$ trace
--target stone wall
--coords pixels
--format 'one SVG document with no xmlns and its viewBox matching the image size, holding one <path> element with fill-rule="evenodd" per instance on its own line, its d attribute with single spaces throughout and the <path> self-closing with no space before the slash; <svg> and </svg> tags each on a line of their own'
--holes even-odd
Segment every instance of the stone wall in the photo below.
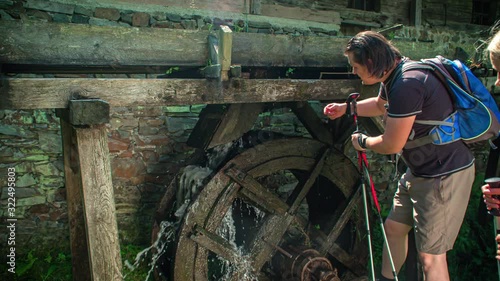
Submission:
<svg viewBox="0 0 500 281">
<path fill-rule="evenodd" d="M 197 120 L 203 105 L 188 105 L 175 107 L 111 108 L 111 121 L 108 125 L 109 146 L 120 238 L 123 243 L 145 244 L 149 242 L 152 216 L 159 200 L 176 173 L 184 166 L 194 149 L 186 145 L 186 141 Z M 0 110 L 0 175 L 6 175 L 8 167 L 14 167 L 17 175 L 16 187 L 18 230 L 16 238 L 19 244 L 18 251 L 28 251 L 35 248 L 69 247 L 68 217 L 66 208 L 59 120 L 53 110 Z M 343 35 L 339 25 L 341 14 L 346 18 L 359 19 L 360 12 L 349 10 L 332 14 L 336 19 L 330 23 L 292 20 L 227 12 L 183 9 L 123 4 L 128 1 L 117 1 L 116 7 L 103 5 L 111 1 L 103 1 L 98 5 L 92 6 L 93 1 L 73 1 L 5 0 L 0 2 L 0 22 L 6 20 L 37 20 L 54 22 L 96 25 L 191 29 L 209 29 L 225 23 L 238 32 L 254 32 L 297 35 L 336 36 Z M 480 26 L 473 26 L 467 30 L 429 29 L 405 27 L 394 32 L 396 37 L 441 42 L 442 48 L 471 47 L 478 39 L 476 31 L 485 29 Z M 305 135 L 305 130 L 289 110 L 281 109 L 262 115 L 255 125 L 256 128 L 267 128 L 290 135 Z M 136 78 L 157 78 L 157 74 L 112 75 L 108 74 L 8 74 L 12 77 L 78 77 L 101 78 L 125 77 Z M 378 184 L 387 185 L 387 178 L 393 172 L 385 157 L 373 157 L 374 176 Z M 0 176 L 2 206 L 5 206 L 7 178 Z M 484 149 L 478 148 L 479 168 L 484 162 Z M 6 208 L 2 207 L 0 215 L 3 220 L 7 217 Z M 0 232 L 0 240 L 5 241 L 5 232 Z M 321 103 L 314 106 L 320 111 Z M 374 18 L 361 18 L 372 22 Z M 382 26 L 393 23 L 387 20 Z"/>
</svg>

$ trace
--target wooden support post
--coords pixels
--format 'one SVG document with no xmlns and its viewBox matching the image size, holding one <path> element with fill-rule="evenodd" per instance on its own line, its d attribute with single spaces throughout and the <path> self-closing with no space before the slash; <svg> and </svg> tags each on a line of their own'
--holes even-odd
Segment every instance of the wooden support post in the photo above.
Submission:
<svg viewBox="0 0 500 281">
<path fill-rule="evenodd" d="M 250 14 L 254 14 L 259 15 L 261 14 L 262 7 L 261 4 L 261 0 L 250 0 Z"/>
<path fill-rule="evenodd" d="M 220 27 L 218 38 L 219 36 L 219 48 L 218 52 L 219 58 L 219 62 L 221 65 L 221 80 L 226 82 L 229 78 L 229 73 L 231 65 L 232 39 L 233 39 L 232 30 L 228 26 L 222 25 Z"/>
<path fill-rule="evenodd" d="M 96 109 L 109 109 L 109 105 L 101 100 L 79 100 L 70 102 L 69 109 L 60 110 L 65 169 L 65 174 L 70 230 L 71 247 L 73 260 L 73 274 L 74 280 L 122 280 L 122 267 L 115 210 L 114 196 L 109 159 L 107 132 L 104 122 L 110 121 L 101 119 L 101 115 L 97 114 L 100 120 L 94 120 L 94 124 L 82 124 L 82 116 L 95 116 Z M 79 120 L 78 124 L 71 124 L 68 120 Z M 87 122 L 91 122 L 92 118 L 87 118 Z"/>
<path fill-rule="evenodd" d="M 88 245 L 86 235 L 81 177 L 80 167 L 78 161 L 78 155 L 75 131 L 68 121 L 69 115 L 69 110 L 58 109 L 58 114 L 60 118 L 62 139 L 63 139 L 63 149 L 64 163 L 65 181 L 70 231 L 70 242 L 72 261 L 73 280 L 80 281 L 91 280 L 91 272 L 89 258 Z"/>
<path fill-rule="evenodd" d="M 413 25 L 417 27 L 421 26 L 422 20 L 422 0 L 413 0 L 412 2 L 411 0 L 410 17 L 410 21 Z"/>
</svg>

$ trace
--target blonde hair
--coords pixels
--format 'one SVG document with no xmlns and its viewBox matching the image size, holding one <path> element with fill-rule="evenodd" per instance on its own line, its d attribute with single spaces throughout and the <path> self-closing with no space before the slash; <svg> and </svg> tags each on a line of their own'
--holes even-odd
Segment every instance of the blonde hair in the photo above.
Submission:
<svg viewBox="0 0 500 281">
<path fill-rule="evenodd" d="M 495 58 L 500 59 L 500 31 L 497 31 L 495 35 L 490 42 L 487 49 Z"/>
</svg>

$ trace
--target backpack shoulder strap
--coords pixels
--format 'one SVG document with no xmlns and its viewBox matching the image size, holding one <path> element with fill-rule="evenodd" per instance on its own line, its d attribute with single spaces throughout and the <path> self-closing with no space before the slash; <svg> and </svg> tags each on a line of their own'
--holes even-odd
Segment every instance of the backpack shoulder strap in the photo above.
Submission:
<svg viewBox="0 0 500 281">
<path fill-rule="evenodd" d="M 443 61 L 444 57 L 438 56 L 436 58 L 428 59 L 423 59 L 419 61 L 410 61 L 404 64 L 402 71 L 404 72 L 406 71 L 418 69 L 423 70 L 430 70 L 440 81 L 447 91 L 453 102 L 454 100 L 454 96 L 451 91 L 453 91 L 448 84 L 448 81 L 454 81 L 449 72 L 445 67 Z M 415 123 L 419 124 L 428 125 L 436 125 L 434 126 L 443 125 L 449 125 L 448 122 L 444 122 L 448 124 L 443 124 L 443 121 L 433 120 L 415 120 Z"/>
</svg>

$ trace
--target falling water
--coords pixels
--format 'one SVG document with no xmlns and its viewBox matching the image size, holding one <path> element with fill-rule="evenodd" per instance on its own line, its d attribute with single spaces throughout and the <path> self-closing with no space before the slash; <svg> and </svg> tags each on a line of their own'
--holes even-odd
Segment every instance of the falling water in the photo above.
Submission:
<svg viewBox="0 0 500 281">
<path fill-rule="evenodd" d="M 185 167 L 177 185 L 176 195 L 175 216 L 174 221 L 162 221 L 160 225 L 160 230 L 156 241 L 149 247 L 138 253 L 133 264 L 125 260 L 125 265 L 132 271 L 138 268 L 139 264 L 150 256 L 152 257 L 148 263 L 148 273 L 145 280 L 147 281 L 153 273 L 160 258 L 175 241 L 175 234 L 186 211 L 193 205 L 192 198 L 199 193 L 202 187 L 206 184 L 206 180 L 212 175 L 212 171 L 220 169 L 234 149 L 242 149 L 242 140 L 239 140 L 212 148 L 207 154 L 207 162 L 206 167 L 194 165 L 189 165 Z M 217 256 L 217 265 L 220 265 L 218 272 L 222 274 L 217 280 L 230 280 L 237 272 L 241 281 L 250 281 L 257 280 L 252 267 L 251 258 L 245 254 L 245 241 L 240 245 L 237 244 L 237 231 L 233 214 L 234 204 L 225 215 L 221 224 L 217 230 L 217 234 L 228 241 L 236 255 L 232 263 Z M 248 204 L 244 204 L 245 208 L 240 207 L 238 211 L 242 217 L 237 219 L 242 220 L 249 218 L 253 218 L 255 226 L 261 223 L 265 217 L 265 213 L 254 206 Z M 245 225 L 243 222 L 241 231 L 245 233 Z"/>
<path fill-rule="evenodd" d="M 235 258 L 233 263 L 218 257 L 221 267 L 221 271 L 225 273 L 220 280 L 223 281 L 230 280 L 236 272 L 239 272 L 239 277 L 241 281 L 250 281 L 257 280 L 257 276 L 255 276 L 250 257 L 246 255 L 243 246 L 245 244 L 237 245 L 236 229 L 235 222 L 233 215 L 233 208 L 229 208 L 216 232 L 221 237 L 227 240 L 232 247 L 237 256 Z M 248 215 L 254 216 L 254 223 L 259 224 L 266 214 L 254 206 L 248 205 Z M 252 210 L 254 213 L 251 214 Z M 244 227 L 242 229 L 244 232 Z"/>
<path fill-rule="evenodd" d="M 166 250 L 169 244 L 175 240 L 175 234 L 177 227 L 178 223 L 175 223 L 167 221 L 162 221 L 160 224 L 160 229 L 158 233 L 158 237 L 154 243 L 137 254 L 134 262 L 132 265 L 128 260 L 124 262 L 131 272 L 137 269 L 141 262 L 147 259 L 149 253 L 151 253 L 151 257 L 148 263 L 149 270 L 147 275 L 144 281 L 148 281 L 155 268 L 156 264 L 161 256 Z M 124 279 L 128 276 L 125 274 Z"/>
<path fill-rule="evenodd" d="M 151 256 L 150 260 L 147 264 L 148 268 L 148 273 L 145 280 L 148 281 L 153 272 L 157 263 L 160 258 L 166 251 L 169 246 L 175 242 L 175 234 L 179 226 L 181 219 L 189 206 L 191 205 L 191 200 L 194 195 L 198 193 L 205 183 L 204 181 L 210 176 L 213 170 L 218 169 L 231 151 L 239 141 L 235 141 L 212 148 L 207 154 L 208 163 L 206 167 L 191 165 L 185 167 L 178 183 L 178 188 L 176 192 L 175 221 L 169 221 L 165 220 L 160 223 L 160 229 L 157 235 L 157 239 L 154 243 L 137 254 L 133 264 L 126 260 L 125 265 L 131 271 L 125 275 L 124 278 L 129 274 L 138 268 L 140 264 Z M 191 1 L 192 5 L 194 5 L 194 1 Z"/>
</svg>

